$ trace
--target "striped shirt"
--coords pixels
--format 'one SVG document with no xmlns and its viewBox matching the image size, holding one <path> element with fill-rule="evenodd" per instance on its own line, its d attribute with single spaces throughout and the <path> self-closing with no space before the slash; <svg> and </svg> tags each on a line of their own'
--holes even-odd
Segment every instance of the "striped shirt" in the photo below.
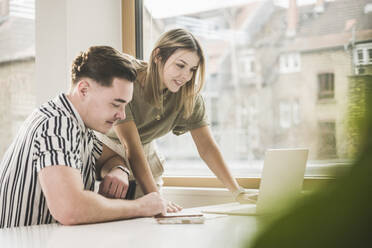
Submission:
<svg viewBox="0 0 372 248">
<path fill-rule="evenodd" d="M 63 93 L 34 111 L 25 121 L 19 131 L 15 139 L 6 152 L 0 165 L 0 228 L 55 223 L 56 221 L 51 215 L 49 210 L 37 176 L 39 171 L 48 166 L 61 165 L 77 169 L 80 171 L 85 190 L 89 190 L 94 191 L 95 177 L 95 164 L 102 152 L 102 144 L 96 137 L 93 131 L 87 128 L 76 110 Z"/>
</svg>

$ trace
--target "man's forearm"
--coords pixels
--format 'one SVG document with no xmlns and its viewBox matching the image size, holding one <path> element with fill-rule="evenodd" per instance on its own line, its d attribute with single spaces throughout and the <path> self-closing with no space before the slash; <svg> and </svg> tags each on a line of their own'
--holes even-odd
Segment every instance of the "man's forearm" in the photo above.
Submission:
<svg viewBox="0 0 372 248">
<path fill-rule="evenodd" d="M 93 223 L 118 219 L 123 219 L 144 216 L 151 216 L 159 213 L 163 210 L 162 201 L 160 195 L 156 193 L 134 200 L 110 199 L 91 191 L 84 190 L 83 184 L 79 170 L 64 166 L 50 166 L 41 170 L 38 174 L 38 178 L 44 194 L 46 198 L 48 207 L 53 217 L 58 221 L 63 224 L 69 225 L 87 223 Z"/>
<path fill-rule="evenodd" d="M 142 208 L 137 200 L 132 201 L 128 200 L 116 199 L 109 199 L 90 191 L 82 191 L 78 197 L 75 197 L 76 201 L 72 203 L 68 203 L 70 206 L 63 206 L 64 210 L 60 209 L 54 216 L 61 224 L 68 225 L 84 224 L 89 223 L 94 223 L 106 221 L 110 221 L 120 219 L 124 219 L 142 216 L 144 216 L 141 210 Z"/>
</svg>

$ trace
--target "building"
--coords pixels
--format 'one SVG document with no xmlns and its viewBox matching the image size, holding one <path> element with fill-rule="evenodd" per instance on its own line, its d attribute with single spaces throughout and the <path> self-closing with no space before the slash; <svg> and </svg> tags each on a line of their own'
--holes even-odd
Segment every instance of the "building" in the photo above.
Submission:
<svg viewBox="0 0 372 248">
<path fill-rule="evenodd" d="M 319 0 L 315 5 L 297 6 L 295 0 L 290 0 L 289 9 L 276 6 L 269 19 L 247 47 L 241 47 L 238 53 L 243 55 L 242 61 L 247 61 L 244 65 L 246 69 L 240 84 L 255 85 L 243 93 L 248 97 L 261 99 L 256 108 L 259 114 L 258 121 L 247 123 L 247 129 L 258 129 L 260 135 L 257 147 L 260 148 L 258 155 L 267 147 L 310 147 L 310 159 L 344 159 L 350 157 L 349 142 L 347 132 L 348 98 L 349 92 L 349 76 L 362 73 L 368 73 L 371 63 L 372 20 L 371 3 L 367 0 L 340 0 L 327 2 Z M 252 100 L 252 106 L 256 100 Z"/>
</svg>

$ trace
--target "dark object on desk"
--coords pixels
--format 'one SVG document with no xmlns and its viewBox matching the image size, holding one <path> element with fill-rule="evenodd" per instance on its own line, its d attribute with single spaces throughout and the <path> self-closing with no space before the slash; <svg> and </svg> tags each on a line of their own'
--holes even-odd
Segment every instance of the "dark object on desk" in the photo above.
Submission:
<svg viewBox="0 0 372 248">
<path fill-rule="evenodd" d="M 203 224 L 205 220 L 204 215 L 201 213 L 183 212 L 184 210 L 183 211 L 174 213 L 167 213 L 167 215 L 158 214 L 155 217 L 158 224 Z"/>
<path fill-rule="evenodd" d="M 156 218 L 170 218 L 185 217 L 203 217 L 203 214 L 185 214 L 176 213 L 172 214 L 166 215 L 159 214 L 154 217 Z"/>
<path fill-rule="evenodd" d="M 125 199 L 129 200 L 133 200 L 135 197 L 136 188 L 136 184 L 135 180 L 131 180 L 130 182 L 129 180 L 129 185 L 127 193 L 125 197 Z"/>
</svg>

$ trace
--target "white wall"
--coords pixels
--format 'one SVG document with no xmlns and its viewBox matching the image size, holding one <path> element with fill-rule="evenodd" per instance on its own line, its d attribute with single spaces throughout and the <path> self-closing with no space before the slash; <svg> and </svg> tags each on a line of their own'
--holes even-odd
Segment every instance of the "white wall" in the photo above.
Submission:
<svg viewBox="0 0 372 248">
<path fill-rule="evenodd" d="M 35 22 L 36 28 L 36 79 L 37 105 L 44 103 L 58 94 L 68 90 L 70 82 L 70 68 L 72 61 L 79 52 L 86 50 L 93 45 L 108 45 L 122 51 L 121 30 L 121 0 L 111 0 L 107 1 L 101 0 L 36 0 L 36 18 Z"/>
</svg>

